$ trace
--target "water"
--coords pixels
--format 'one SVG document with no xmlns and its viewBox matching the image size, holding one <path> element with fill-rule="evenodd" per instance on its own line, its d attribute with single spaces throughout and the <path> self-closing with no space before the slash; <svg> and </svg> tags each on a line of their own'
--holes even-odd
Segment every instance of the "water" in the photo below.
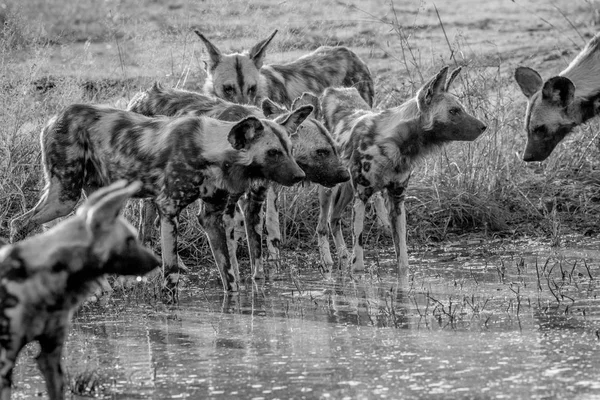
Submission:
<svg viewBox="0 0 600 400">
<path fill-rule="evenodd" d="M 600 257 L 598 243 L 578 238 L 556 252 L 534 242 L 461 243 L 413 254 L 411 287 L 399 289 L 383 253 L 379 256 L 380 267 L 356 280 L 343 275 L 324 283 L 318 270 L 307 267 L 281 273 L 271 284 L 249 285 L 238 295 L 223 295 L 218 286 L 207 289 L 190 288 L 182 292 L 181 303 L 176 307 L 115 299 L 110 306 L 87 306 L 76 316 L 66 349 L 64 364 L 69 373 L 72 387 L 77 376 L 100 398 L 115 399 L 276 399 L 372 399 L 387 398 L 420 399 L 585 399 L 600 398 L 600 306 L 599 295 Z M 15 398 L 28 399 L 45 392 L 43 381 L 35 365 L 36 346 L 29 346 L 17 362 Z"/>
</svg>

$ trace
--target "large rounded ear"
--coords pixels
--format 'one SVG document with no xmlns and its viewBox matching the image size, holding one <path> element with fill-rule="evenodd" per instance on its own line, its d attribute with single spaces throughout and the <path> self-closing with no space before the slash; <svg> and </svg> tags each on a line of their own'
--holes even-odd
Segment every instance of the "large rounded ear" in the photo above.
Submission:
<svg viewBox="0 0 600 400">
<path fill-rule="evenodd" d="M 445 85 L 444 91 L 448 92 L 453 83 L 456 78 L 461 71 L 462 67 L 458 67 L 452 71 Z"/>
<path fill-rule="evenodd" d="M 262 101 L 261 106 L 263 113 L 266 117 L 271 119 L 280 115 L 288 112 L 288 110 L 282 106 L 278 104 L 267 98 Z"/>
<path fill-rule="evenodd" d="M 96 192 L 90 197 L 86 203 L 92 201 L 95 203 L 86 207 L 86 225 L 93 234 L 108 230 L 113 226 L 123 207 L 128 199 L 140 190 L 142 186 L 141 180 L 129 184 L 124 180 L 120 180 L 107 187 Z"/>
<path fill-rule="evenodd" d="M 279 30 L 275 30 L 268 38 L 260 42 L 253 46 L 248 55 L 255 65 L 257 69 L 261 68 L 263 64 L 264 58 L 266 54 L 266 49 L 269 44 L 278 31 Z"/>
<path fill-rule="evenodd" d="M 571 80 L 565 77 L 560 76 L 556 76 L 545 82 L 542 91 L 543 98 L 561 107 L 565 107 L 572 103 L 574 99 L 575 86 Z"/>
<path fill-rule="evenodd" d="M 221 53 L 216 46 L 214 46 L 199 30 L 193 30 L 200 38 L 204 43 L 206 47 L 209 54 L 210 60 L 211 61 L 209 67 L 210 69 L 214 69 L 217 66 L 221 59 Z"/>
<path fill-rule="evenodd" d="M 254 138 L 257 133 L 261 132 L 264 128 L 260 120 L 255 117 L 247 117 L 234 125 L 228 135 L 228 140 L 232 146 L 236 150 L 240 150 L 246 147 L 249 142 Z"/>
<path fill-rule="evenodd" d="M 87 197 L 87 200 L 81 205 L 77 211 L 77 215 L 85 215 L 91 207 L 95 205 L 103 198 L 112 192 L 124 188 L 129 183 L 125 180 L 120 180 L 115 182 L 108 186 L 100 188 Z"/>
<path fill-rule="evenodd" d="M 295 110 L 304 105 L 309 105 L 313 106 L 313 118 L 319 119 L 321 114 L 320 109 L 320 105 L 319 98 L 313 94 L 308 92 L 304 92 L 301 96 L 297 98 L 293 101 L 291 109 Z"/>
<path fill-rule="evenodd" d="M 514 76 L 516 81 L 521 89 L 523 93 L 527 98 L 531 98 L 535 93 L 542 89 L 543 80 L 537 71 L 533 70 L 532 68 L 520 66 L 516 68 Z"/>
<path fill-rule="evenodd" d="M 417 97 L 419 109 L 422 110 L 430 105 L 434 96 L 439 93 L 444 89 L 446 81 L 448 66 L 445 66 L 429 81 L 422 86 L 417 93 Z"/>
<path fill-rule="evenodd" d="M 309 105 L 304 105 L 295 110 L 290 113 L 284 121 L 279 124 L 285 127 L 287 131 L 290 136 L 295 133 L 300 124 L 310 115 L 313 110 L 313 106 Z"/>
</svg>

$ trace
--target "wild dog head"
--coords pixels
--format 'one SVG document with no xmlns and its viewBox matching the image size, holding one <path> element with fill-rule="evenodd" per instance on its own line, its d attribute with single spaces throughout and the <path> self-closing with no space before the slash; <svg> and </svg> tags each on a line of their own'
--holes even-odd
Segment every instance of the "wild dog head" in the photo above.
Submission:
<svg viewBox="0 0 600 400">
<path fill-rule="evenodd" d="M 596 34 L 586 45 L 565 70 L 561 72 L 556 76 L 544 81 L 538 72 L 528 67 L 518 67 L 515 72 L 515 79 L 528 100 L 525 122 L 528 140 L 523 157 L 524 161 L 542 161 L 548 157 L 559 142 L 578 125 L 597 115 L 600 111 L 600 85 L 598 79 L 598 71 L 600 67 L 600 34 Z"/>
<path fill-rule="evenodd" d="M 141 181 L 128 184 L 124 179 L 93 193 L 77 211 L 75 216 L 56 226 L 43 234 L 24 241 L 16 245 L 25 263 L 42 264 L 55 261 L 65 263 L 71 272 L 77 272 L 76 268 L 82 268 L 81 272 L 92 279 L 107 272 L 122 275 L 142 275 L 159 266 L 161 261 L 138 241 L 136 230 L 119 213 L 129 198 L 141 189 Z M 67 260 L 56 260 L 52 258 L 64 248 L 67 254 Z M 73 256 L 68 256 L 69 248 L 77 248 L 86 249 L 83 254 L 73 250 Z"/>
<path fill-rule="evenodd" d="M 528 99 L 528 103 L 525 120 L 525 128 L 527 132 L 527 143 L 523 157 L 523 161 L 544 161 L 558 144 L 579 123 L 568 107 L 574 102 L 575 94 L 575 86 L 570 79 L 560 76 L 555 76 L 544 82 L 539 74 L 533 69 L 526 67 L 518 67 L 515 72 L 515 79 L 523 92 Z"/>
<path fill-rule="evenodd" d="M 305 179 L 305 174 L 295 161 L 292 155 L 292 145 L 289 137 L 295 133 L 299 126 L 308 116 L 312 111 L 312 106 L 303 106 L 276 122 L 265 119 L 260 119 L 250 116 L 236 123 L 228 134 L 228 140 L 234 149 L 242 152 L 244 157 L 247 161 L 238 167 L 240 176 L 247 176 L 271 180 L 286 186 L 290 186 Z"/>
<path fill-rule="evenodd" d="M 324 186 L 331 187 L 350 179 L 350 175 L 340 160 L 336 146 L 329 132 L 320 121 L 320 104 L 318 98 L 310 93 L 304 93 L 299 98 L 295 99 L 292 105 L 292 110 L 296 110 L 302 106 L 309 105 L 313 107 L 312 117 L 305 120 L 291 137 L 295 160 L 305 173 L 307 180 Z M 266 117 L 274 118 L 275 123 L 289 115 L 288 111 L 265 99 L 263 103 L 263 111 Z"/>
<path fill-rule="evenodd" d="M 418 109 L 422 126 L 425 132 L 429 133 L 436 142 L 457 141 L 473 141 L 483 133 L 487 128 L 484 123 L 468 113 L 456 97 L 447 92 L 462 68 L 455 69 L 446 81 L 448 69 L 447 66 L 440 70 L 433 78 L 419 89 L 416 96 Z"/>
<path fill-rule="evenodd" d="M 206 67 L 207 79 L 204 88 L 205 92 L 226 100 L 242 104 L 250 104 L 255 103 L 257 95 L 259 91 L 260 79 L 259 69 L 262 67 L 267 47 L 277 32 L 277 29 L 266 39 L 261 41 L 252 47 L 249 52 L 228 54 L 224 54 L 200 32 L 196 30 L 195 32 L 205 44 L 209 55 L 209 60 Z"/>
</svg>

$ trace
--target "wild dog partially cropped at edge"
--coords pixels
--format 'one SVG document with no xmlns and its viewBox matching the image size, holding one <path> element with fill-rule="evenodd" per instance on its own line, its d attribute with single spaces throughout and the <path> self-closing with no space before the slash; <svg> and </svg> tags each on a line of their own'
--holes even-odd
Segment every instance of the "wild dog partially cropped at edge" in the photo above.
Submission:
<svg viewBox="0 0 600 400">
<path fill-rule="evenodd" d="M 131 275 L 142 275 L 160 266 L 160 260 L 137 240 L 135 229 L 119 214 L 128 199 L 143 186 L 140 181 L 129 184 L 123 179 L 93 193 L 77 211 L 75 216 L 64 221 L 42 234 L 11 245 L 0 247 L 0 399 L 9 400 L 11 396 L 12 374 L 18 354 L 27 343 L 38 340 L 40 347 L 37 363 L 46 381 L 49 398 L 53 400 L 63 399 L 65 387 L 61 359 L 64 343 L 68 334 L 72 315 L 83 300 L 91 294 L 99 278 L 106 274 Z"/>
<path fill-rule="evenodd" d="M 528 67 L 518 67 L 515 72 L 515 79 L 528 100 L 525 121 L 525 128 L 527 132 L 527 142 L 523 157 L 523 161 L 543 161 L 550 155 L 559 142 L 577 126 L 582 124 L 600 113 L 600 85 L 598 78 L 600 71 L 600 32 L 590 40 L 569 66 L 558 75 L 544 81 L 538 72 Z"/>
<path fill-rule="evenodd" d="M 210 57 L 206 67 L 207 78 L 204 87 L 205 93 L 237 103 L 257 103 L 266 97 L 289 108 L 294 100 L 307 91 L 319 96 L 326 87 L 355 87 L 366 102 L 372 107 L 374 95 L 374 84 L 368 67 L 356 54 L 346 47 L 338 46 L 322 46 L 311 53 L 285 64 L 264 64 L 267 47 L 277 32 L 277 29 L 266 39 L 256 44 L 249 52 L 224 54 L 200 32 L 195 31 L 205 45 Z"/>
<path fill-rule="evenodd" d="M 251 115 L 260 116 L 266 114 L 276 122 L 284 121 L 289 116 L 290 112 L 279 107 L 268 99 L 263 100 L 262 111 L 252 106 L 234 104 L 221 99 L 183 90 L 163 87 L 156 82 L 151 88 L 134 96 L 127 109 L 149 116 L 158 115 L 174 116 L 189 115 L 209 115 L 225 121 L 234 121 Z M 334 143 L 327 129 L 315 118 L 309 117 L 301 123 L 297 130 L 291 136 L 294 158 L 306 175 L 306 180 L 329 187 L 347 181 L 350 177 L 346 169 L 341 163 Z M 250 251 L 250 258 L 253 277 L 260 278 L 264 275 L 261 244 L 264 221 L 261 208 L 267 192 L 266 218 L 268 258 L 272 260 L 278 260 L 280 238 L 278 214 L 275 204 L 275 195 L 270 186 L 260 185 L 253 185 L 250 190 L 244 203 L 244 215 L 246 232 Z M 236 256 L 237 241 L 233 236 L 233 220 L 241 221 L 241 217 L 233 215 L 234 207 L 230 207 L 225 213 L 225 222 L 231 262 L 237 265 Z M 314 95 L 306 94 L 293 103 L 292 110 L 296 110 L 305 105 L 312 105 L 315 111 L 319 108 L 318 100 Z M 141 231 L 147 232 L 153 218 L 152 213 L 146 212 L 150 217 L 146 219 Z M 230 205 L 235 205 L 235 201 L 230 198 Z"/>
<path fill-rule="evenodd" d="M 342 233 L 341 216 L 344 209 L 354 198 L 352 271 L 364 271 L 363 231 L 366 203 L 374 193 L 385 191 L 389 201 L 389 215 L 399 274 L 406 277 L 408 270 L 408 258 L 406 246 L 406 234 L 405 193 L 411 172 L 417 161 L 445 143 L 458 140 L 473 141 L 487 129 L 484 123 L 467 113 L 457 98 L 447 91 L 460 71 L 460 67 L 453 71 L 447 81 L 448 68 L 444 67 L 439 73 L 419 89 L 415 97 L 398 107 L 373 113 L 354 88 L 327 88 L 322 97 L 322 112 L 325 123 L 340 146 L 343 159 L 350 171 L 351 182 L 339 185 L 332 190 L 321 189 L 319 194 L 321 206 L 318 229 L 320 255 L 323 263 L 329 271 L 333 264 L 328 243 L 328 219 L 340 260 L 344 263 L 348 256 Z"/>
<path fill-rule="evenodd" d="M 11 222 L 11 235 L 13 240 L 19 239 L 41 224 L 68 214 L 79 200 L 83 191 L 89 193 L 118 179 L 139 179 L 143 184 L 136 198 L 152 198 L 161 214 L 161 247 L 166 294 L 170 297 L 177 294 L 179 264 L 177 258 L 178 217 L 181 211 L 200 197 L 205 204 L 202 220 L 225 289 L 235 291 L 239 284 L 239 273 L 232 268 L 229 261 L 222 217 L 228 198 L 223 193 L 244 193 L 253 183 L 269 178 L 287 186 L 305 179 L 305 175 L 292 158 L 289 136 L 312 111 L 312 107 L 307 106 L 292 114 L 280 124 L 264 119 L 248 117 L 237 122 L 226 122 L 206 117 L 152 118 L 119 109 L 78 104 L 70 106 L 50 120 L 42 132 L 42 160 L 46 183 L 41 199 L 34 208 Z"/>
</svg>

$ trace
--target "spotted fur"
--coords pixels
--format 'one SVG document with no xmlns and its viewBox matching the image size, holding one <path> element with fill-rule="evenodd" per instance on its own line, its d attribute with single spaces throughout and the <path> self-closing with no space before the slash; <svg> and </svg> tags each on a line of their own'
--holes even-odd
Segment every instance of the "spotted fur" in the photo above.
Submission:
<svg viewBox="0 0 600 400">
<path fill-rule="evenodd" d="M 267 47 L 277 32 L 273 32 L 270 37 L 258 43 L 247 52 L 224 54 L 199 31 L 195 31 L 206 46 L 210 58 L 207 64 L 207 79 L 204 86 L 205 93 L 237 103 L 247 104 L 251 103 L 258 104 L 263 98 L 268 98 L 289 108 L 294 100 L 307 91 L 319 95 L 328 87 L 356 87 L 362 97 L 369 105 L 373 105 L 374 89 L 372 77 L 366 64 L 350 49 L 340 46 L 333 47 L 323 46 L 297 60 L 284 64 L 263 64 Z"/>
<path fill-rule="evenodd" d="M 142 275 L 160 266 L 160 260 L 137 240 L 135 230 L 119 213 L 128 198 L 136 193 L 142 186 L 140 182 L 129 184 L 123 179 L 94 193 L 77 211 L 76 215 L 64 221 L 42 234 L 0 249 L 0 397 L 4 400 L 11 398 L 12 373 L 18 354 L 25 345 L 33 341 L 38 341 L 41 349 L 36 361 L 45 378 L 49 399 L 59 400 L 64 398 L 64 379 L 61 364 L 62 349 L 69 330 L 71 316 L 85 298 L 90 294 L 100 278 L 107 273 L 122 275 Z"/>
<path fill-rule="evenodd" d="M 457 140 L 474 140 L 487 128 L 483 123 L 466 112 L 455 96 L 448 93 L 448 89 L 460 70 L 455 70 L 447 81 L 447 66 L 419 90 L 416 97 L 398 107 L 377 112 L 371 111 L 354 88 L 327 88 L 323 94 L 321 103 L 324 121 L 341 148 L 341 157 L 351 173 L 351 182 L 339 185 L 333 190 L 321 190 L 319 194 L 321 209 L 318 228 L 320 254 L 324 264 L 330 271 L 333 263 L 329 249 L 327 220 L 329 220 L 337 250 L 341 260 L 347 259 L 348 255 L 341 230 L 341 214 L 348 203 L 354 198 L 353 236 L 354 248 L 351 262 L 353 271 L 364 270 L 363 249 L 363 228 L 366 202 L 377 192 L 385 191 L 388 199 L 392 236 L 395 246 L 398 270 L 401 276 L 406 276 L 408 269 L 408 258 L 406 248 L 406 219 L 404 207 L 405 192 L 412 169 L 418 161 L 435 149 L 450 141 Z"/>
<path fill-rule="evenodd" d="M 543 161 L 549 156 L 557 145 L 577 126 L 582 124 L 600 113 L 600 32 L 592 38 L 578 56 L 572 61 L 568 67 L 556 76 L 544 81 L 536 70 L 526 67 L 518 67 L 515 72 L 515 79 L 528 100 L 525 122 L 525 128 L 527 132 L 527 142 L 523 157 L 524 161 Z"/>
<path fill-rule="evenodd" d="M 262 111 L 252 106 L 234 104 L 221 99 L 177 89 L 165 89 L 156 83 L 152 88 L 135 96 L 130 103 L 129 110 L 149 115 L 157 115 L 178 116 L 186 114 L 191 115 L 209 115 L 224 120 L 234 120 L 249 116 L 266 115 L 279 123 L 285 121 L 292 113 L 267 99 L 262 103 Z M 230 258 L 237 265 L 235 257 L 238 237 L 232 238 L 233 230 L 245 219 L 244 223 L 250 250 L 250 256 L 253 276 L 257 278 L 264 276 L 261 245 L 264 221 L 261 210 L 263 202 L 267 199 L 266 220 L 268 259 L 277 262 L 279 257 L 280 232 L 274 192 L 270 185 L 252 187 L 244 205 L 245 210 L 244 217 L 237 215 L 227 215 L 228 220 L 235 226 L 226 225 Z M 318 119 L 315 113 L 300 124 L 296 132 L 290 135 L 295 159 L 306 175 L 306 180 L 330 187 L 342 182 L 349 180 L 349 174 L 341 163 L 334 143 L 328 131 Z M 314 95 L 306 93 L 294 102 L 293 111 L 309 105 L 315 110 L 319 109 L 318 99 Z M 145 221 L 145 225 L 150 225 L 151 217 Z M 147 226 L 140 231 L 148 230 Z M 153 215 L 145 211 L 145 215 Z M 231 211 L 236 211 L 234 206 Z"/>
<path fill-rule="evenodd" d="M 252 185 L 270 179 L 287 186 L 304 179 L 305 175 L 292 158 L 289 136 L 313 109 L 306 106 L 280 124 L 264 119 L 249 117 L 237 122 L 226 122 L 206 117 L 152 118 L 123 110 L 87 105 L 71 105 L 50 121 L 41 134 L 43 164 L 46 182 L 42 198 L 34 208 L 11 222 L 11 232 L 13 240 L 21 238 L 41 224 L 68 214 L 74 207 L 84 190 L 89 193 L 118 179 L 140 179 L 142 187 L 135 197 L 153 199 L 161 214 L 161 241 L 163 264 L 167 290 L 175 297 L 178 279 L 177 244 L 177 223 L 180 212 L 193 201 L 201 198 L 213 213 L 204 222 L 225 290 L 238 290 L 239 273 L 233 270 L 227 256 L 226 241 L 221 216 L 226 204 L 223 193 L 243 193 Z"/>
</svg>

